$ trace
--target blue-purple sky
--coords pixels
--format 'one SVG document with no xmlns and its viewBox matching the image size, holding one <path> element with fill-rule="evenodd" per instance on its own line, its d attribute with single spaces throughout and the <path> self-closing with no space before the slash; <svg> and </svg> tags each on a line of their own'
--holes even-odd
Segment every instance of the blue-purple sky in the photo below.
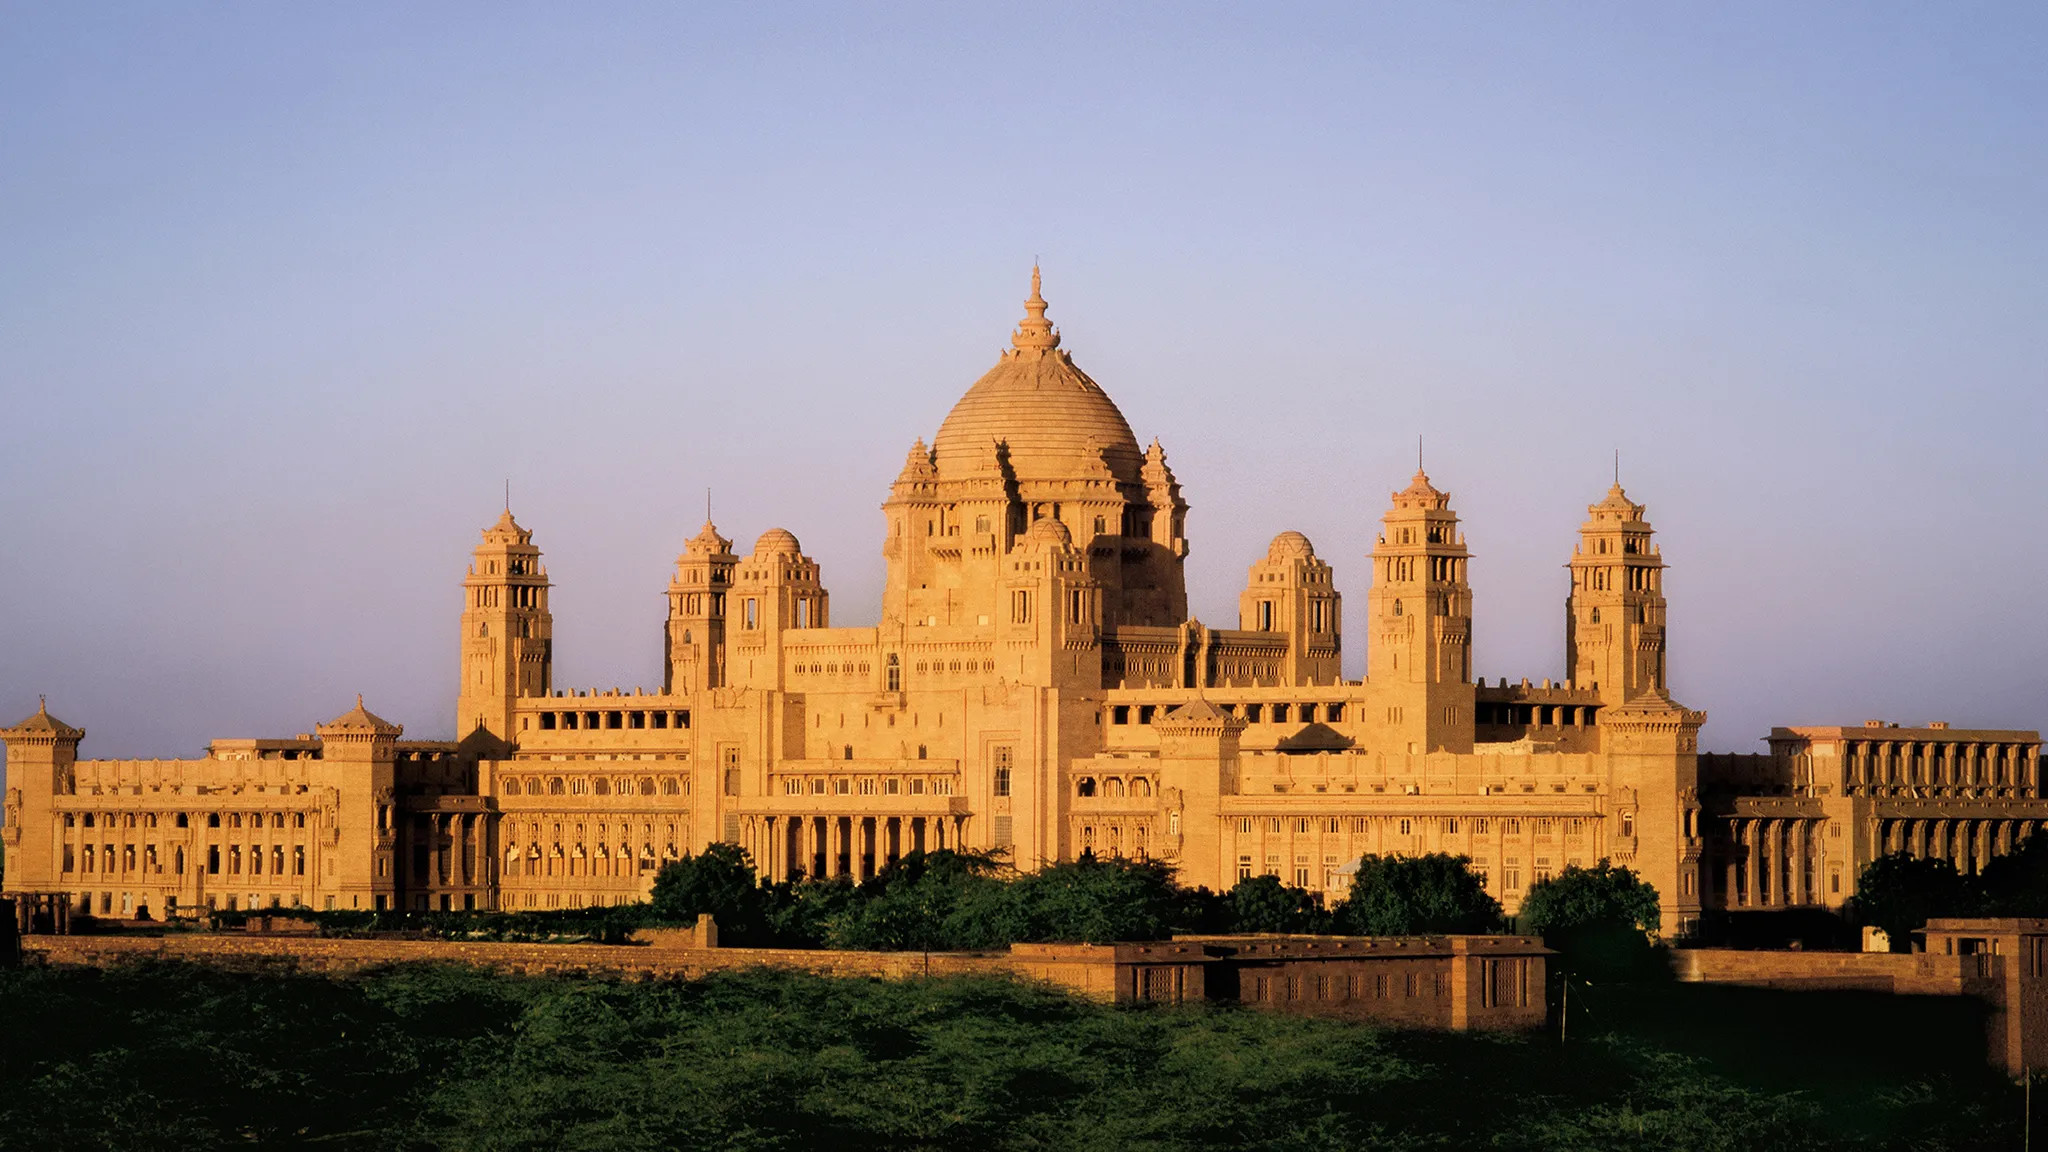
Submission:
<svg viewBox="0 0 2048 1152">
<path fill-rule="evenodd" d="M 1191 607 L 1207 623 L 1231 626 L 1246 567 L 1281 529 L 1308 532 L 1358 616 L 1374 527 L 1426 436 L 1429 471 L 1466 520 L 1476 597 L 1476 669 L 1489 678 L 1562 676 L 1563 563 L 1618 450 L 1629 494 L 1647 503 L 1668 561 L 1673 691 L 1709 714 L 1708 748 L 1755 751 L 1770 725 L 1892 719 L 2020 728 L 2048 723 L 2048 464 L 2048 9 L 2037 4 L 1403 5 L 0 5 L 0 723 L 31 712 L 41 691 L 98 756 L 190 756 L 213 737 L 296 733 L 365 699 L 418 737 L 452 735 L 460 573 L 506 482 L 554 577 L 559 686 L 655 685 L 667 572 L 715 487 L 718 525 L 741 543 L 783 525 L 824 565 L 838 624 L 873 622 L 882 572 L 880 503 L 903 458 L 1005 344 L 1037 255 L 1065 342 L 1146 439 L 1161 438 L 1192 502 Z"/>
</svg>

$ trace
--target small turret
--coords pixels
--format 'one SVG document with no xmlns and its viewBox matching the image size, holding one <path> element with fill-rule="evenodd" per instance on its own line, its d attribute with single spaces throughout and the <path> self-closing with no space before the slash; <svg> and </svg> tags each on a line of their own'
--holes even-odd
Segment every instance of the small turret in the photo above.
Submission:
<svg viewBox="0 0 2048 1152">
<path fill-rule="evenodd" d="M 1247 631 L 1280 632 L 1288 636 L 1288 652 L 1281 674 L 1281 682 L 1288 685 L 1330 683 L 1340 678 L 1340 595 L 1335 591 L 1332 567 L 1317 557 L 1310 541 L 1301 532 L 1287 531 L 1274 538 L 1266 557 L 1250 566 L 1247 586 L 1240 599 L 1240 628 Z"/>
</svg>

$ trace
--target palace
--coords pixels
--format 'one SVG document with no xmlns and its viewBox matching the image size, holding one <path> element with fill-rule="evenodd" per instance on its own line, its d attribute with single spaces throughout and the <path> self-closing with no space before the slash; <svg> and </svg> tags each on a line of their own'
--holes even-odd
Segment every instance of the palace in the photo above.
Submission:
<svg viewBox="0 0 2048 1152">
<path fill-rule="evenodd" d="M 412 741 L 362 706 L 293 738 L 216 740 L 200 760 L 77 760 L 82 732 L 42 711 L 7 730 L 6 885 L 102 917 L 226 908 L 547 909 L 642 900 L 662 862 L 721 840 L 745 846 L 766 876 L 866 877 L 914 849 L 1000 849 L 1022 868 L 1090 853 L 1169 860 L 1186 883 L 1221 888 L 1260 873 L 1340 899 L 1361 854 L 1458 852 L 1512 912 L 1530 885 L 1569 866 L 1610 858 L 1656 885 L 1667 932 L 1685 932 L 1705 909 L 1841 905 L 1870 856 L 1903 847 L 1975 865 L 2048 822 L 2036 732 L 1779 728 L 1767 756 L 1700 756 L 1701 713 L 1675 703 L 1666 690 L 1664 564 L 1643 507 L 1616 485 L 1592 506 L 1570 553 L 1562 679 L 1475 681 L 1467 546 L 1449 496 L 1420 471 L 1389 499 L 1362 614 L 1367 676 L 1351 682 L 1340 673 L 1341 606 L 1330 565 L 1301 533 L 1284 530 L 1249 568 L 1234 629 L 1187 618 L 1188 503 L 1158 441 L 1142 449 L 1118 407 L 1061 346 L 1034 273 L 1025 317 L 996 363 L 908 455 L 885 500 L 887 581 L 878 626 L 834 628 L 821 569 L 787 530 L 767 530 L 744 556 L 710 523 L 683 546 L 670 583 L 660 690 L 565 690 L 553 683 L 549 577 L 532 532 L 506 513 L 483 534 L 463 583 L 457 742 Z"/>
</svg>

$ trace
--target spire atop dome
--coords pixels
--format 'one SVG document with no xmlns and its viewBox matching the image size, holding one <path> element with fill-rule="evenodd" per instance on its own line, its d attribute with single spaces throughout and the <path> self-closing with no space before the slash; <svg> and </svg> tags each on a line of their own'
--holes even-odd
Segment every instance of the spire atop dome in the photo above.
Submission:
<svg viewBox="0 0 2048 1152">
<path fill-rule="evenodd" d="M 1045 316 L 1048 306 L 1041 293 L 1041 274 L 1038 265 L 1033 263 L 1031 297 L 1024 303 L 1028 314 L 1012 337 L 1013 347 L 1020 350 L 1032 349 L 1045 351 L 1057 348 L 1061 339 L 1054 326 Z"/>
</svg>

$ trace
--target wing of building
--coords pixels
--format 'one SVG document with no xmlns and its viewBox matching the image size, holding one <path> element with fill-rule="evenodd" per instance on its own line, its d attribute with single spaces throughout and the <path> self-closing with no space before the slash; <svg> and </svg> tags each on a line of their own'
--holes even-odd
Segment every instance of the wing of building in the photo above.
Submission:
<svg viewBox="0 0 2048 1152">
<path fill-rule="evenodd" d="M 457 743 L 415 742 L 361 707 L 292 740 L 218 740 L 202 760 L 78 761 L 81 733 L 43 712 L 6 731 L 8 890 L 59 894 L 95 915 L 218 907 L 547 909 L 642 900 L 662 862 L 721 840 L 745 846 L 767 876 L 866 876 L 917 848 L 998 849 L 1025 868 L 1090 852 L 1170 860 L 1188 883 L 1224 888 L 1257 873 L 1340 897 L 1361 854 L 1462 853 L 1511 911 L 1532 882 L 1606 857 L 1642 873 L 1661 893 L 1667 930 L 1683 930 L 1709 902 L 1840 903 L 1862 859 L 1896 842 L 1983 858 L 2046 820 L 2035 732 L 1928 734 L 1780 729 L 1774 757 L 1715 759 L 1716 801 L 1703 810 L 1697 713 L 1666 693 L 1664 566 L 1643 508 L 1616 486 L 1592 506 L 1570 553 L 1563 678 L 1488 684 L 1473 678 L 1469 553 L 1449 497 L 1419 470 L 1382 515 L 1363 623 L 1368 676 L 1348 682 L 1340 672 L 1342 610 L 1331 567 L 1300 532 L 1283 531 L 1249 568 L 1235 627 L 1212 627 L 1187 616 L 1188 503 L 1158 441 L 1142 448 L 1119 408 L 1060 345 L 1035 274 L 1025 316 L 997 361 L 956 403 L 929 444 L 917 439 L 885 499 L 887 582 L 878 626 L 834 628 L 821 568 L 787 530 L 767 530 L 744 555 L 711 523 L 683 545 L 670 583 L 660 690 L 564 690 L 553 683 L 549 578 L 531 533 L 507 512 L 484 533 L 464 581 Z"/>
</svg>

